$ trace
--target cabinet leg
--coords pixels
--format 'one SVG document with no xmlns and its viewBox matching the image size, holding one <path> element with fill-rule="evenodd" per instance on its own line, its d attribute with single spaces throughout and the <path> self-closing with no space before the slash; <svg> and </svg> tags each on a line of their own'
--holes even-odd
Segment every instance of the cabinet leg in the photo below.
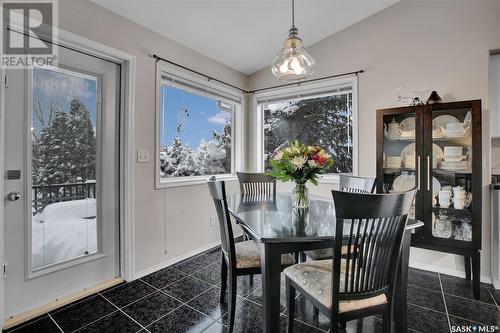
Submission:
<svg viewBox="0 0 500 333">
<path fill-rule="evenodd" d="M 464 256 L 465 272 L 466 280 L 469 281 L 471 280 L 471 258 L 467 256 Z"/>
<path fill-rule="evenodd" d="M 480 299 L 480 251 L 478 251 L 473 254 L 472 259 L 472 269 L 473 289 L 473 295 L 475 299 Z"/>
</svg>

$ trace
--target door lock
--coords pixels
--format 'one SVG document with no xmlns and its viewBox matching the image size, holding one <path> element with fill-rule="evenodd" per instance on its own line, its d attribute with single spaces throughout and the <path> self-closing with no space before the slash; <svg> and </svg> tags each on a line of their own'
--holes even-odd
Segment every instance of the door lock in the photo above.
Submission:
<svg viewBox="0 0 500 333">
<path fill-rule="evenodd" d="M 21 198 L 21 194 L 19 192 L 15 191 L 11 192 L 7 194 L 7 199 L 10 201 L 16 201 L 20 199 Z"/>
</svg>

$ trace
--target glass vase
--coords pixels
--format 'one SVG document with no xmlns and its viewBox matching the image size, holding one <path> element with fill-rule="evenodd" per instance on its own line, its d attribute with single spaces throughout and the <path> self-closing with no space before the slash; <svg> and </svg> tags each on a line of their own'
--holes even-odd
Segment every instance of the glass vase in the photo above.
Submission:
<svg viewBox="0 0 500 333">
<path fill-rule="evenodd" d="M 309 207 L 309 191 L 305 183 L 303 183 L 295 182 L 295 185 L 292 191 L 292 203 L 293 207 L 300 208 L 304 208 Z"/>
</svg>

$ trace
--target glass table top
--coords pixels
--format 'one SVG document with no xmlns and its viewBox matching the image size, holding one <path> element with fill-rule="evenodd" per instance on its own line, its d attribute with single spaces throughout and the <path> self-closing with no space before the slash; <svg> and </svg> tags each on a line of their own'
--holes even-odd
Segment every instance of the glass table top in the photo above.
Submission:
<svg viewBox="0 0 500 333">
<path fill-rule="evenodd" d="M 237 195 L 228 196 L 228 206 L 232 214 L 239 222 L 244 224 L 262 241 L 274 239 L 274 240 L 285 239 L 291 241 L 295 238 L 301 238 L 328 239 L 332 239 L 334 234 L 335 218 L 335 213 L 333 200 L 329 200 L 319 197 L 311 196 L 310 207 L 306 208 L 293 208 L 291 194 L 279 193 L 274 196 L 249 196 L 237 194 Z"/>
<path fill-rule="evenodd" d="M 332 240 L 335 233 L 335 211 L 333 199 L 329 199 L 317 196 L 310 196 L 310 207 L 306 208 L 296 208 L 292 207 L 292 199 L 291 194 L 285 193 L 278 193 L 274 196 L 262 195 L 242 195 L 240 194 L 228 195 L 228 207 L 232 216 L 240 223 L 244 225 L 246 229 L 262 242 L 267 242 L 321 240 Z M 419 227 L 418 222 L 412 220 L 408 222 L 408 226 Z M 349 228 L 344 227 L 347 233 Z"/>
</svg>

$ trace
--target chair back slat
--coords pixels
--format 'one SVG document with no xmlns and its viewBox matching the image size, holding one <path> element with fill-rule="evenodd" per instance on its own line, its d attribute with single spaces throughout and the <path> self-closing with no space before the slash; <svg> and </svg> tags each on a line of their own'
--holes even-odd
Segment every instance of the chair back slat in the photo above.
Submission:
<svg viewBox="0 0 500 333">
<path fill-rule="evenodd" d="M 340 191 L 332 191 L 336 214 L 335 239 L 342 239 L 344 242 L 334 242 L 333 256 L 332 299 L 345 300 L 375 296 L 387 292 L 392 288 L 395 277 L 397 264 L 408 213 L 414 198 L 415 191 L 389 195 L 377 194 L 364 194 Z M 341 276 L 339 267 L 345 266 L 343 276 Z M 342 251 L 342 245 L 347 245 L 347 249 Z M 337 305 L 333 305 L 332 312 Z"/>
<path fill-rule="evenodd" d="M 235 259 L 236 261 L 235 253 L 234 236 L 231 223 L 226 196 L 225 183 L 224 181 L 216 181 L 215 175 L 207 180 L 210 194 L 212 196 L 218 217 L 221 242 L 221 249 L 229 264 L 229 265 L 236 266 Z"/>
<path fill-rule="evenodd" d="M 259 194 L 274 195 L 276 191 L 276 180 L 275 178 L 264 173 L 255 173 L 237 172 L 238 177 L 240 186 L 240 192 L 243 194 Z"/>
<path fill-rule="evenodd" d="M 359 177 L 348 175 L 340 174 L 339 179 L 339 187 L 341 191 L 355 193 L 374 193 L 375 189 L 375 178 L 363 177 Z"/>
</svg>

